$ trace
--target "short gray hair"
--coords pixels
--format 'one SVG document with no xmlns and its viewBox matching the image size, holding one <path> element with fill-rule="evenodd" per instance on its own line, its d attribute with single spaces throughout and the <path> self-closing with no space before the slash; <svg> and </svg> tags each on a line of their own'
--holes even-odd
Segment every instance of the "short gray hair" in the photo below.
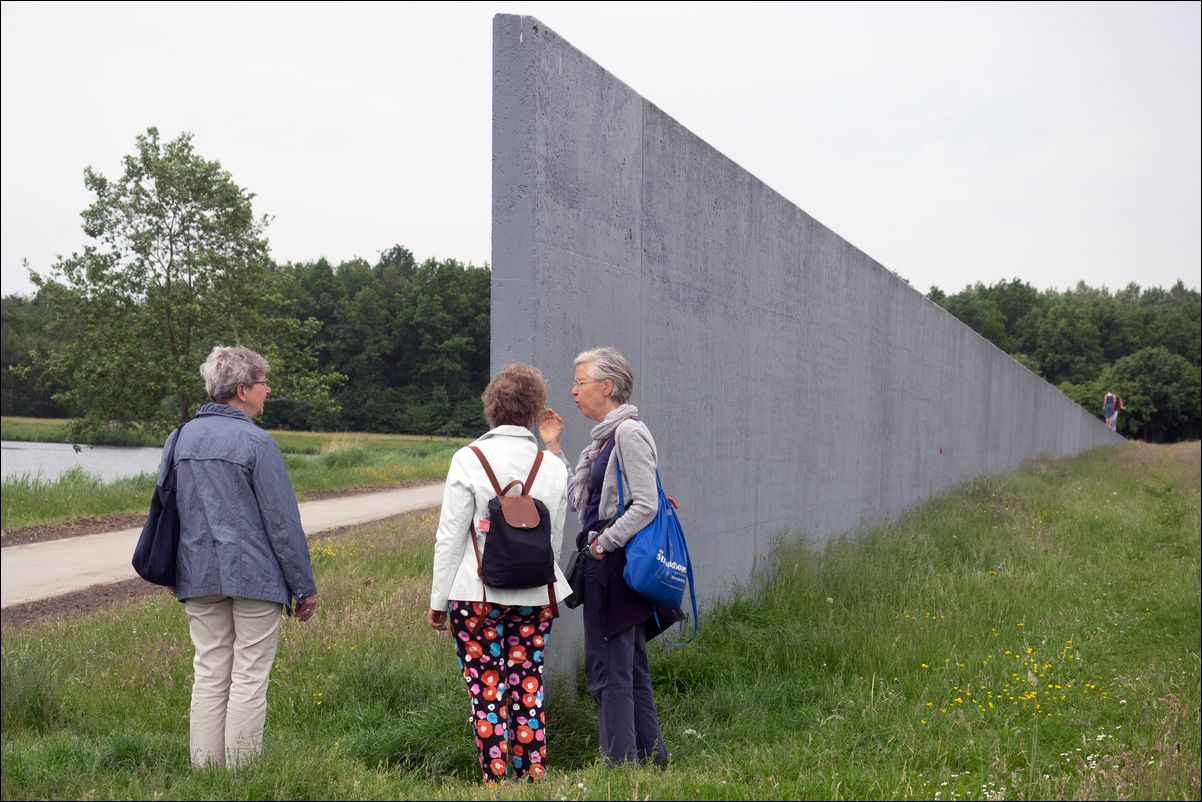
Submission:
<svg viewBox="0 0 1202 802">
<path fill-rule="evenodd" d="M 249 385 L 268 375 L 270 367 L 264 357 L 256 352 L 242 346 L 230 347 L 218 345 L 214 347 L 206 360 L 200 367 L 200 374 L 204 381 L 207 395 L 215 402 L 224 402 L 236 395 L 238 385 Z"/>
<path fill-rule="evenodd" d="M 627 403 L 633 394 L 634 386 L 634 377 L 629 363 L 616 349 L 607 346 L 584 351 L 574 359 L 574 366 L 587 365 L 590 376 L 597 380 L 610 380 L 613 388 L 611 397 L 619 403 Z"/>
</svg>

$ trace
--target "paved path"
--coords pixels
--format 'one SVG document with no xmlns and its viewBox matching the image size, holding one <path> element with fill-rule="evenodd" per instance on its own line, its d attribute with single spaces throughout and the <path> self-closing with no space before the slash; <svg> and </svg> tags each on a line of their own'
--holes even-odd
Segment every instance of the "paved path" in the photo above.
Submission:
<svg viewBox="0 0 1202 802">
<path fill-rule="evenodd" d="M 93 585 L 117 582 L 137 577 L 130 562 L 140 532 L 139 528 L 3 548 L 0 552 L 0 607 L 35 601 L 84 589 Z M 299 504 L 303 529 L 309 535 L 339 527 L 363 523 L 440 505 L 443 493 L 442 482 L 397 490 L 309 502 Z"/>
</svg>

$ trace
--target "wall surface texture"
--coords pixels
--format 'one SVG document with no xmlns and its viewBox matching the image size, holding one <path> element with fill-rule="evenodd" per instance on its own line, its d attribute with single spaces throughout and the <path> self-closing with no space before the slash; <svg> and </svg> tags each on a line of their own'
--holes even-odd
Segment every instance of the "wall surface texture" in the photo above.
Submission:
<svg viewBox="0 0 1202 802">
<path fill-rule="evenodd" d="M 630 360 L 637 378 L 633 401 L 657 440 L 665 489 L 679 500 L 703 602 L 751 581 L 782 535 L 803 536 L 815 542 L 897 514 L 948 488 L 980 475 L 1014 470 L 1029 456 L 1068 455 L 1121 440 L 1083 409 L 675 121 L 534 18 L 499 14 L 494 20 L 492 367 L 521 360 L 538 366 L 552 383 L 549 401 L 568 422 L 563 443 L 573 465 L 592 425 L 575 411 L 569 391 L 577 352 L 612 344 Z M 580 645 L 580 610 L 558 620 L 550 666 L 557 673 L 574 664 Z M 579 522 L 569 513 L 566 549 Z"/>
</svg>

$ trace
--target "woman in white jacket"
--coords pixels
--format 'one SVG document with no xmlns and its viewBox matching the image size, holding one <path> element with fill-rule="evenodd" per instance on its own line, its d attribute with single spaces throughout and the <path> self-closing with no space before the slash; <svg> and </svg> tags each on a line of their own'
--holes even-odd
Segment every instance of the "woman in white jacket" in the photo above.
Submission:
<svg viewBox="0 0 1202 802">
<path fill-rule="evenodd" d="M 502 488 L 514 480 L 526 480 L 540 450 L 530 429 L 546 402 L 546 381 L 537 369 L 516 362 L 499 371 L 482 395 L 484 415 L 492 429 L 453 457 L 446 482 L 435 547 L 428 623 L 435 629 L 452 631 L 472 704 L 472 725 L 484 780 L 493 783 L 509 776 L 541 778 L 545 772 L 547 741 L 543 708 L 543 654 L 555 612 L 555 600 L 570 594 L 570 588 L 558 565 L 566 508 L 567 469 L 559 459 L 543 459 L 528 493 L 545 505 L 550 525 L 550 539 L 554 557 L 554 600 L 547 585 L 521 589 L 485 587 L 480 577 L 477 550 L 470 547 L 473 536 L 481 555 L 486 550 L 490 525 L 489 502 L 497 493 L 473 447 L 482 452 Z"/>
</svg>

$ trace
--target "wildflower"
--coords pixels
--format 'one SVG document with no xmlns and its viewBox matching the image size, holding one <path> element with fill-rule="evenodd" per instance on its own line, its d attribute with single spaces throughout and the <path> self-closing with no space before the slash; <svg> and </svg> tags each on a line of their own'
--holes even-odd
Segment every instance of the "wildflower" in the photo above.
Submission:
<svg viewBox="0 0 1202 802">
<path fill-rule="evenodd" d="M 921 663 L 923 664 L 920 664 L 920 668 L 925 669 L 929 669 L 929 665 L 925 663 Z"/>
</svg>

